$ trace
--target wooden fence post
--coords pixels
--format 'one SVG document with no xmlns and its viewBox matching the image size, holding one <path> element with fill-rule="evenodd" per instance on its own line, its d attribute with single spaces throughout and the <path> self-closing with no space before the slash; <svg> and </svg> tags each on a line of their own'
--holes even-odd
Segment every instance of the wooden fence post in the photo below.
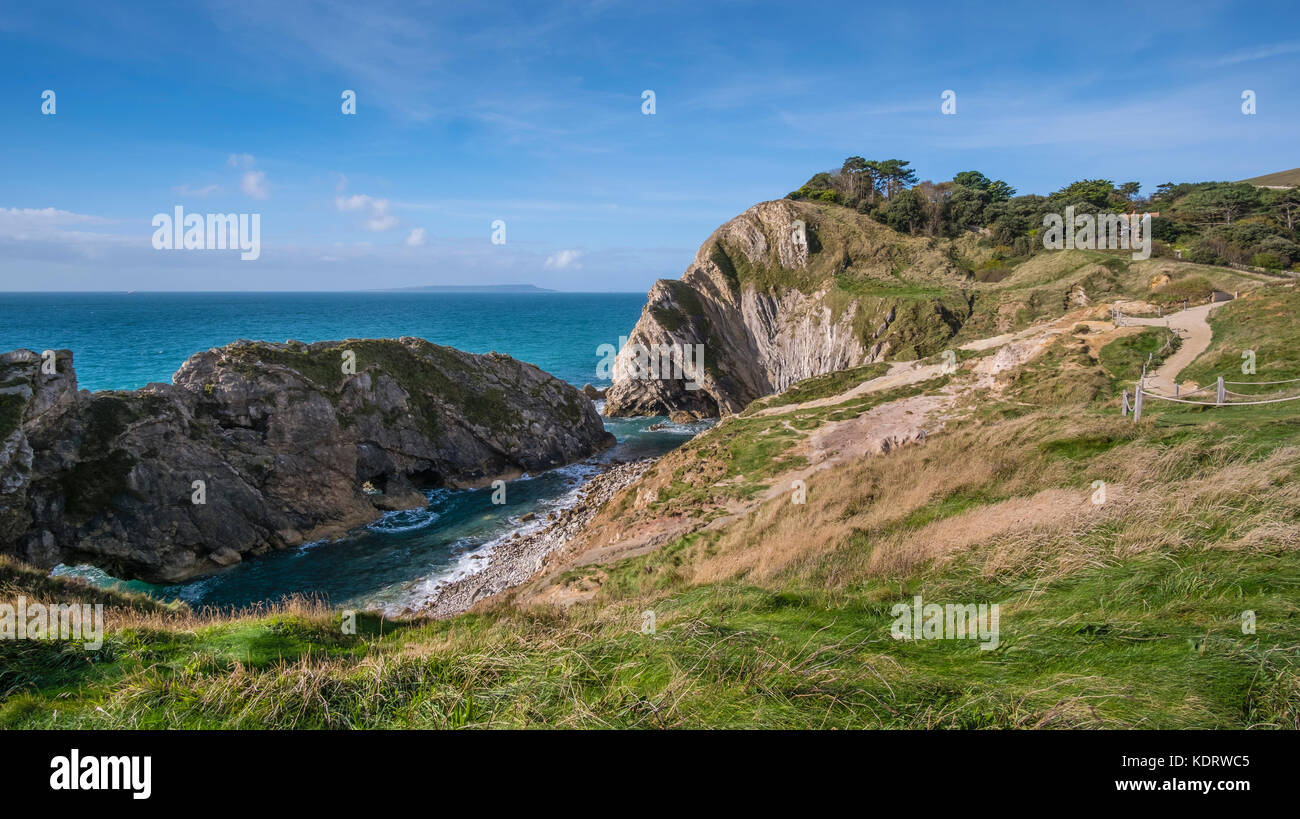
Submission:
<svg viewBox="0 0 1300 819">
<path fill-rule="evenodd" d="M 1135 398 L 1133 410 L 1133 423 L 1140 421 L 1143 403 L 1143 385 L 1139 381 L 1135 394 Z"/>
<path fill-rule="evenodd" d="M 1225 399 L 1225 388 L 1223 376 L 1219 376 L 1217 383 L 1217 406 L 1223 406 Z"/>
<path fill-rule="evenodd" d="M 1122 403 L 1121 412 L 1123 418 L 1128 416 L 1130 409 L 1130 403 L 1127 389 L 1125 388 L 1122 393 Z"/>
</svg>

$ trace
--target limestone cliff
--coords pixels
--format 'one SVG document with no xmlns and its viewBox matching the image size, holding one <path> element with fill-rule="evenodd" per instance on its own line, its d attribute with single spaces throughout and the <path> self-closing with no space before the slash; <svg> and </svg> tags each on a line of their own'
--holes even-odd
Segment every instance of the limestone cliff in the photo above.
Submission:
<svg viewBox="0 0 1300 819">
<path fill-rule="evenodd" d="M 646 307 L 617 360 L 605 410 L 610 416 L 671 414 L 703 418 L 738 412 L 754 399 L 779 391 L 801 379 L 890 357 L 931 355 L 958 329 L 971 307 L 958 288 L 970 277 L 952 258 L 950 244 L 901 235 L 854 211 L 836 206 L 785 200 L 760 203 L 722 226 L 705 242 L 680 280 L 659 280 L 650 291 Z M 692 378 L 647 377 L 634 366 L 638 349 L 671 349 L 703 344 L 704 367 Z"/>
<path fill-rule="evenodd" d="M 196 354 L 177 371 L 171 384 L 151 384 L 137 392 L 78 392 L 71 352 L 57 350 L 52 373 L 35 352 L 22 350 L 0 355 L 0 550 L 46 568 L 60 562 L 90 562 L 119 577 L 171 583 L 239 561 L 246 556 L 340 532 L 376 517 L 381 509 L 423 503 L 419 488 L 471 486 L 557 466 L 591 455 L 613 443 L 589 399 L 535 367 L 498 354 L 472 355 L 414 338 L 307 343 L 242 342 Z"/>
</svg>

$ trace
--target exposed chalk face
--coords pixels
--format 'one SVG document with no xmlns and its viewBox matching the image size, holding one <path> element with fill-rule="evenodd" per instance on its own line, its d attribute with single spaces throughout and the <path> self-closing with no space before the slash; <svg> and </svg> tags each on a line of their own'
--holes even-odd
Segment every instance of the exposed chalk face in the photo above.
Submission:
<svg viewBox="0 0 1300 819">
<path fill-rule="evenodd" d="M 720 227 L 698 251 L 697 256 L 680 280 L 661 280 L 651 287 L 644 312 L 621 350 L 703 347 L 703 372 L 693 380 L 699 389 L 673 380 L 635 378 L 631 352 L 622 352 L 607 397 L 606 414 L 613 416 L 673 414 L 701 418 L 739 412 L 753 400 L 782 390 L 803 379 L 882 360 L 899 349 L 891 333 L 898 318 L 914 326 L 918 316 L 900 313 L 898 300 L 872 298 L 844 299 L 842 290 L 834 292 L 834 275 L 849 267 L 886 277 L 902 252 L 921 273 L 957 278 L 961 275 L 941 252 L 927 248 L 925 242 L 903 237 L 856 213 L 838 209 L 832 220 L 819 205 L 782 200 L 761 203 Z M 939 309 L 926 306 L 934 315 L 920 318 L 941 325 L 947 321 Z"/>
</svg>

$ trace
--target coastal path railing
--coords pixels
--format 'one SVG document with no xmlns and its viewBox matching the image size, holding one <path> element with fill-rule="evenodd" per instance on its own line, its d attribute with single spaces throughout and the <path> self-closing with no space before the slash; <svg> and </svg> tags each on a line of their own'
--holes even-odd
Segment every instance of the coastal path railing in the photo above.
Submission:
<svg viewBox="0 0 1300 819">
<path fill-rule="evenodd" d="M 1155 392 L 1146 387 L 1146 372 L 1136 383 L 1132 400 L 1127 389 L 1122 391 L 1121 414 L 1126 417 L 1131 413 L 1135 423 L 1140 420 L 1143 408 L 1144 399 L 1154 399 L 1174 403 L 1221 408 L 1226 407 L 1271 404 L 1300 400 L 1300 378 L 1274 381 L 1226 381 L 1222 376 L 1218 377 L 1216 383 L 1181 393 L 1179 385 L 1175 383 L 1175 394 L 1170 396 Z M 1285 385 L 1296 385 L 1282 388 L 1272 393 L 1245 393 L 1227 389 L 1230 386 L 1259 387 Z M 1207 397 L 1202 394 L 1214 389 L 1214 401 L 1191 400 L 1190 396 Z M 1238 400 L 1243 398 L 1260 400 Z"/>
</svg>

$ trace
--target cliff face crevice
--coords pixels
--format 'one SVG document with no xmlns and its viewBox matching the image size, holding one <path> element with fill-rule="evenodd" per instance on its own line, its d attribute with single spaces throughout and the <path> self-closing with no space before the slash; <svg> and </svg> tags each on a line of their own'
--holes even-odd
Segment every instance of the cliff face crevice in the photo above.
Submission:
<svg viewBox="0 0 1300 819">
<path fill-rule="evenodd" d="M 118 577 L 173 583 L 270 550 L 336 534 L 375 518 L 382 510 L 423 504 L 422 488 L 475 486 L 580 460 L 614 443 L 590 401 L 577 390 L 532 366 L 498 354 L 473 355 L 406 337 L 399 340 L 354 340 L 313 344 L 244 342 L 195 354 L 175 373 L 172 384 L 152 384 L 136 392 L 79 392 L 70 351 L 56 351 L 52 373 L 39 355 L 26 349 L 0 355 L 0 550 L 39 566 L 82 562 L 100 566 Z"/>
<path fill-rule="evenodd" d="M 642 315 L 619 354 L 607 398 L 606 413 L 613 416 L 672 414 L 690 417 L 708 417 L 738 412 L 753 400 L 779 391 L 804 378 L 880 360 L 903 349 L 930 354 L 935 343 L 951 336 L 958 328 L 949 319 L 962 305 L 944 305 L 939 297 L 898 279 L 901 270 L 918 279 L 950 287 L 960 286 L 968 278 L 945 253 L 926 240 L 903 236 L 845 208 L 784 200 L 760 203 L 721 227 L 705 242 L 680 280 L 660 280 L 651 289 Z M 638 348 L 680 348 L 703 344 L 704 366 L 694 379 L 700 389 L 690 390 L 686 379 L 645 377 L 633 365 Z"/>
</svg>

